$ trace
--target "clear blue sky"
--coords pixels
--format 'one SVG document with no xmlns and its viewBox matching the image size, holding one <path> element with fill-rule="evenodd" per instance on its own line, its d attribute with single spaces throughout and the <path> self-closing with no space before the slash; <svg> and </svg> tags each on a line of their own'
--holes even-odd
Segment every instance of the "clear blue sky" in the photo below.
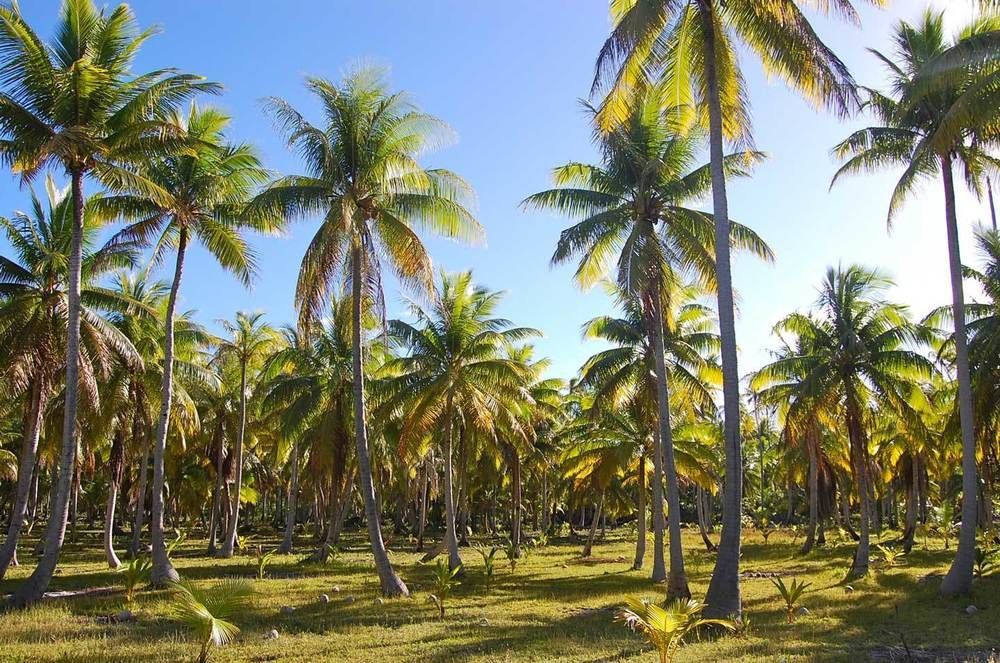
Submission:
<svg viewBox="0 0 1000 663">
<path fill-rule="evenodd" d="M 131 3 L 144 27 L 155 23 L 164 30 L 143 49 L 136 71 L 171 66 L 224 83 L 225 94 L 212 101 L 234 115 L 233 138 L 256 142 L 272 170 L 299 173 L 299 168 L 261 112 L 259 99 L 279 95 L 314 117 L 314 106 L 301 87 L 305 73 L 335 78 L 360 59 L 388 66 L 393 86 L 408 90 L 423 108 L 449 122 L 460 136 L 456 145 L 428 156 L 426 163 L 455 170 L 472 182 L 478 193 L 478 214 L 489 235 L 487 247 L 469 248 L 433 238 L 427 241 L 437 264 L 451 271 L 471 268 L 480 283 L 509 292 L 501 313 L 518 323 L 543 329 L 538 352 L 553 359 L 555 374 L 569 378 L 596 347 L 579 339 L 581 323 L 610 309 L 601 293 L 577 291 L 569 268 L 549 269 L 548 260 L 565 220 L 518 210 L 520 199 L 549 185 L 550 168 L 565 161 L 593 159 L 589 130 L 577 100 L 588 92 L 595 55 L 609 28 L 607 3 L 599 0 L 506 0 L 502 2 L 297 0 L 280 3 L 228 0 L 135 0 Z M 835 167 L 828 149 L 859 122 L 845 123 L 810 108 L 746 59 L 758 147 L 771 155 L 752 180 L 732 184 L 730 205 L 732 217 L 752 226 L 775 248 L 777 263 L 769 267 L 745 258 L 738 260 L 734 277 L 741 301 L 737 327 L 743 372 L 767 360 L 771 325 L 786 312 L 810 305 L 825 267 L 842 261 L 881 265 L 897 279 L 896 297 L 920 315 L 948 299 L 943 207 L 934 181 L 905 210 L 890 236 L 884 222 L 892 176 L 858 178 L 826 191 Z M 299 223 L 283 238 L 252 238 L 262 268 L 252 292 L 217 268 L 200 248 L 193 251 L 182 289 L 182 304 L 208 323 L 238 310 L 266 310 L 275 324 L 293 320 L 292 296 L 299 261 L 316 223 Z M 889 29 L 898 18 L 915 19 L 926 3 L 898 0 L 891 11 L 863 10 L 863 31 L 819 18 L 816 27 L 864 84 L 879 86 L 884 76 L 865 46 L 886 48 Z M 59 4 L 57 0 L 22 0 L 22 9 L 41 33 L 48 36 Z M 967 263 L 975 258 L 968 228 L 987 217 L 985 208 L 965 197 L 959 200 Z M 4 177 L 0 183 L 0 214 L 26 206 L 26 194 Z M 968 11 L 966 0 L 936 0 L 956 25 Z M 392 314 L 401 312 L 399 292 L 387 292 Z"/>
</svg>

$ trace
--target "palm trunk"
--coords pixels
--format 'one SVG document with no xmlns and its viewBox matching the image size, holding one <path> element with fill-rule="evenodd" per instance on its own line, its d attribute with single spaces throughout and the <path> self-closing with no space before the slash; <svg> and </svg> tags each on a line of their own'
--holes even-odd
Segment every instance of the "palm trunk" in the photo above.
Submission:
<svg viewBox="0 0 1000 663">
<path fill-rule="evenodd" d="M 295 441 L 292 446 L 291 469 L 291 475 L 287 499 L 285 519 L 285 529 L 284 538 L 278 549 L 279 553 L 286 554 L 291 552 L 293 548 L 293 538 L 296 515 L 296 508 L 297 496 L 299 488 L 299 456 L 298 441 Z"/>
<path fill-rule="evenodd" d="M 971 384 L 966 330 L 964 293 L 951 156 L 947 154 L 940 159 L 944 183 L 947 232 L 951 281 L 958 388 L 958 402 L 962 439 L 962 484 L 963 492 L 958 548 L 953 562 L 939 589 L 943 595 L 950 596 L 970 593 L 972 584 L 976 539 L 978 484 Z"/>
<path fill-rule="evenodd" d="M 110 568 L 116 569 L 122 564 L 114 549 L 113 540 L 116 503 L 121 479 L 124 461 L 124 433 L 119 429 L 114 436 L 108 462 L 109 476 L 109 483 L 104 526 L 104 545 L 106 558 Z"/>
<path fill-rule="evenodd" d="M 354 419 L 360 483 L 370 541 L 383 595 L 391 597 L 409 595 L 408 589 L 391 565 L 382 537 L 368 445 L 365 415 L 365 407 L 361 328 L 363 293 L 361 255 L 360 247 L 354 245 L 351 256 L 352 270 L 352 328 Z"/>
<path fill-rule="evenodd" d="M 148 475 L 148 467 L 150 451 L 149 446 L 149 426 L 145 419 L 146 415 L 144 409 L 141 413 L 137 410 L 135 414 L 137 425 L 141 425 L 141 434 L 143 442 L 141 446 L 142 454 L 137 485 L 132 537 L 130 549 L 131 554 L 134 558 L 140 553 L 142 532 L 144 526 Z"/>
<path fill-rule="evenodd" d="M 515 557 L 521 557 L 521 527 L 522 513 L 521 509 L 522 497 L 521 462 L 517 449 L 512 446 L 510 449 L 511 457 L 512 500 L 511 505 L 511 540 L 514 551 Z"/>
<path fill-rule="evenodd" d="M 63 428 L 59 459 L 56 495 L 44 539 L 44 551 L 33 573 L 14 593 L 9 603 L 16 607 L 24 607 L 41 599 L 50 582 L 59 558 L 64 538 L 69 505 L 70 489 L 76 463 L 77 437 L 77 414 L 79 375 L 81 274 L 84 206 L 83 173 L 79 168 L 71 172 L 73 203 L 73 227 L 69 263 L 67 302 L 67 346 Z"/>
<path fill-rule="evenodd" d="M 814 439 L 814 431 L 811 425 L 806 442 L 809 459 L 809 521 L 806 539 L 800 551 L 801 555 L 811 551 L 814 546 L 818 521 L 819 491 L 818 444 L 818 440 Z"/>
<path fill-rule="evenodd" d="M 422 480 L 420 491 L 420 500 L 418 530 L 417 543 L 417 550 L 422 552 L 424 544 L 424 537 L 426 525 L 430 473 L 432 469 L 429 458 L 425 458 L 423 463 Z"/>
<path fill-rule="evenodd" d="M 904 529 L 900 539 L 904 552 L 908 554 L 912 549 L 915 538 L 918 516 L 919 476 L 919 462 L 917 453 L 911 452 L 910 469 L 910 479 L 906 496 L 904 523 Z"/>
<path fill-rule="evenodd" d="M 37 475 L 35 469 L 37 461 L 37 452 L 43 415 L 47 398 L 43 380 L 39 378 L 33 382 L 30 391 L 30 398 L 24 423 L 24 431 L 14 502 L 6 538 L 0 552 L 0 580 L 3 579 L 9 566 L 17 564 L 16 551 L 25 522 L 34 476 L 37 491 Z"/>
<path fill-rule="evenodd" d="M 549 509 L 548 480 L 548 476 L 547 467 L 543 464 L 541 471 L 541 518 L 540 527 L 541 531 L 547 533 L 550 527 Z"/>
<path fill-rule="evenodd" d="M 667 580 L 667 596 L 669 600 L 682 599 L 689 599 L 691 596 L 685 571 L 681 535 L 679 486 L 672 437 L 667 373 L 664 353 L 662 304 L 660 291 L 657 287 L 650 296 L 651 309 L 653 315 L 650 339 L 652 346 L 656 371 L 658 419 L 664 465 L 663 470 L 666 477 L 669 538 L 669 574 Z"/>
<path fill-rule="evenodd" d="M 228 558 L 233 556 L 235 549 L 238 531 L 242 483 L 243 463 L 243 454 L 246 420 L 247 396 L 247 359 L 241 359 L 239 421 L 234 451 L 235 473 L 235 491 L 231 491 L 232 509 L 220 554 L 221 557 Z"/>
<path fill-rule="evenodd" d="M 444 475 L 446 522 L 445 537 L 449 558 L 449 568 L 453 570 L 461 566 L 462 561 L 458 551 L 458 542 L 456 534 L 456 515 L 453 485 L 454 478 L 452 456 L 453 434 L 453 406 L 450 394 L 445 409 L 446 423 L 444 457 L 445 464 Z"/>
<path fill-rule="evenodd" d="M 163 378 L 161 388 L 161 405 L 153 442 L 153 475 L 150 522 L 150 530 L 152 553 L 152 565 L 150 579 L 152 586 L 163 587 L 180 579 L 167 556 L 164 534 L 164 515 L 165 449 L 172 404 L 172 383 L 174 356 L 174 317 L 177 298 L 182 278 L 187 241 L 187 231 L 182 227 L 179 234 L 174 274 L 165 314 L 165 330 Z"/>
<path fill-rule="evenodd" d="M 870 562 L 871 494 L 869 484 L 867 440 L 862 427 L 860 410 L 856 396 L 845 380 L 847 395 L 846 399 L 847 421 L 854 474 L 859 497 L 860 529 L 858 544 L 848 578 L 857 578 L 868 574 Z"/>
<path fill-rule="evenodd" d="M 653 552 L 653 565 L 651 579 L 657 583 L 665 581 L 667 576 L 666 571 L 664 553 L 664 539 L 665 521 L 663 507 L 663 486 L 662 451 L 660 430 L 658 425 L 654 429 L 653 459 L 654 463 L 652 494 L 652 521 L 654 541 Z"/>
<path fill-rule="evenodd" d="M 601 491 L 591 522 L 588 538 L 582 551 L 581 557 L 587 558 L 591 557 L 593 544 L 596 536 L 596 532 L 602 516 L 605 493 Z"/>
<path fill-rule="evenodd" d="M 637 571 L 642 568 L 644 561 L 647 540 L 646 523 L 646 495 L 647 491 L 646 480 L 646 468 L 645 463 L 646 461 L 645 450 L 639 455 L 637 470 L 637 539 L 635 556 L 632 568 Z"/>
<path fill-rule="evenodd" d="M 700 535 L 708 552 L 714 552 L 718 549 L 708 536 L 711 527 L 711 518 L 709 510 L 706 503 L 707 499 L 704 487 L 698 485 L 696 491 L 696 502 L 699 530 Z"/>
<path fill-rule="evenodd" d="M 207 551 L 209 555 L 214 555 L 217 551 L 217 535 L 221 522 L 221 501 L 224 483 L 224 446 L 223 425 L 221 421 L 217 424 L 213 449 L 216 474 L 208 530 L 209 537 Z"/>
<path fill-rule="evenodd" d="M 716 61 L 713 7 L 709 0 L 698 0 L 705 38 L 704 61 L 709 117 L 710 167 L 712 184 L 719 327 L 723 381 L 725 475 L 721 536 L 716 561 L 705 600 L 704 616 L 715 618 L 739 618 L 742 614 L 739 565 L 741 543 L 743 462 L 740 435 L 739 377 L 735 328 L 735 316 L 730 253 L 730 223 L 723 158 L 723 121 Z"/>
</svg>

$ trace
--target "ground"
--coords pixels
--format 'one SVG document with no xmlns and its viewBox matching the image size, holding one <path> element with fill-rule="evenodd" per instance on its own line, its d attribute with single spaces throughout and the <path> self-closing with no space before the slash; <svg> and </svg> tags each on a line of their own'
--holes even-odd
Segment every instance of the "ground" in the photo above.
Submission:
<svg viewBox="0 0 1000 663">
<path fill-rule="evenodd" d="M 581 560 L 579 544 L 561 539 L 531 550 L 512 573 L 500 552 L 493 587 L 485 592 L 481 558 L 473 549 L 462 550 L 468 569 L 446 604 L 444 620 L 429 600 L 432 570 L 406 540 L 391 541 L 393 560 L 414 595 L 409 599 L 379 601 L 373 566 L 360 538 L 351 538 L 336 560 L 328 564 L 300 563 L 311 544 L 303 538 L 298 554 L 273 557 L 264 580 L 254 580 L 255 594 L 251 607 L 234 620 L 242 630 L 234 644 L 212 650 L 211 661 L 577 661 L 656 661 L 652 648 L 614 619 L 625 596 L 660 597 L 662 589 L 649 581 L 650 555 L 643 571 L 630 570 L 634 549 L 625 532 L 609 533 L 607 542 L 596 544 L 592 559 Z M 919 544 L 901 566 L 882 569 L 846 589 L 842 582 L 851 558 L 852 544 L 834 542 L 806 557 L 796 555 L 800 544 L 790 531 L 771 534 L 768 543 L 751 531 L 743 547 L 743 595 L 750 628 L 740 636 L 694 639 L 680 650 L 677 661 L 729 661 L 1000 660 L 1000 610 L 1000 573 L 977 580 L 973 596 L 946 601 L 937 596 L 938 583 L 953 553 L 939 539 Z M 121 591 L 121 575 L 108 571 L 95 534 L 81 533 L 79 544 L 68 544 L 51 589 L 55 591 L 112 588 L 105 592 L 48 600 L 26 611 L 0 614 L 0 661 L 189 661 L 197 659 L 198 646 L 171 615 L 169 592 L 144 590 L 128 605 Z M 180 575 L 205 588 L 224 577 L 256 577 L 255 557 L 246 555 L 223 561 L 205 557 L 203 541 L 187 541 L 173 553 Z M 808 611 L 791 624 L 786 623 L 784 605 L 770 579 L 756 576 L 777 573 L 812 583 L 801 603 Z M 713 562 L 694 532 L 685 532 L 686 558 L 693 596 L 703 599 Z M 28 563 L 12 570 L 0 589 L 5 594 L 32 569 Z M 109 623 L 109 618 L 127 607 L 136 618 L 126 623 Z M 293 614 L 280 614 L 282 606 L 294 606 Z M 329 594 L 329 603 L 319 602 L 320 594 Z M 255 539 L 273 547 L 277 540 Z M 273 628 L 278 638 L 265 639 Z"/>
</svg>

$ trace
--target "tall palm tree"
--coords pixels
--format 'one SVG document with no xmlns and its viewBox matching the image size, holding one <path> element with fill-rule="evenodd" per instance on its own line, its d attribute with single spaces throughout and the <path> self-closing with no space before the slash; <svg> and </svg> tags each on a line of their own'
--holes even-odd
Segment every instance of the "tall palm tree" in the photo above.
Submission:
<svg viewBox="0 0 1000 663">
<path fill-rule="evenodd" d="M 239 369 L 239 407 L 234 450 L 235 466 L 235 490 L 231 493 L 232 503 L 227 529 L 220 552 L 221 557 L 232 557 L 235 547 L 240 508 L 240 501 L 243 478 L 244 441 L 247 418 L 247 406 L 250 372 L 256 373 L 268 357 L 280 349 L 282 337 L 278 331 L 263 320 L 264 312 L 251 313 L 237 312 L 235 321 L 223 321 L 222 325 L 231 338 L 222 340 L 216 359 L 223 360 L 230 358 L 235 361 Z"/>
<path fill-rule="evenodd" d="M 16 212 L 12 218 L 0 217 L 0 225 L 14 252 L 13 257 L 0 257 L 0 357 L 6 378 L 2 386 L 11 398 L 26 397 L 23 425 L 23 437 L 14 502 L 6 538 L 0 552 L 0 579 L 16 556 L 16 549 L 24 523 L 32 477 L 37 461 L 38 445 L 48 404 L 60 385 L 58 373 L 62 369 L 68 306 L 67 272 L 73 241 L 73 203 L 68 189 L 59 189 L 50 175 L 46 180 L 46 203 L 42 202 L 32 191 L 30 212 Z M 141 359 L 128 339 L 102 317 L 101 313 L 125 310 L 133 306 L 135 300 L 100 285 L 100 279 L 115 269 L 130 265 L 136 254 L 134 246 L 117 245 L 95 248 L 99 233 L 107 223 L 90 206 L 83 219 L 81 275 L 81 337 L 83 352 L 79 353 L 80 383 L 88 400 L 96 399 L 98 375 L 107 375 L 116 356 L 131 368 L 141 367 Z"/>
<path fill-rule="evenodd" d="M 947 84 L 928 87 L 920 82 L 934 62 L 950 48 L 959 48 L 983 34 L 1000 31 L 1000 18 L 980 20 L 969 26 L 950 45 L 945 34 L 943 13 L 927 11 L 917 25 L 901 21 L 894 30 L 895 58 L 872 51 L 889 70 L 892 90 L 888 95 L 869 89 L 866 106 L 881 124 L 856 131 L 835 148 L 835 155 L 847 160 L 834 177 L 834 182 L 843 175 L 892 167 L 904 168 L 891 197 L 888 218 L 889 225 L 903 202 L 922 179 L 940 174 L 944 190 L 946 231 L 951 282 L 959 414 L 963 447 L 962 477 L 963 481 L 962 527 L 955 559 L 941 586 L 941 593 L 951 595 L 970 592 L 973 576 L 978 487 L 975 434 L 954 179 L 955 165 L 963 166 L 967 180 L 978 193 L 985 172 L 997 169 L 997 160 L 986 151 L 1000 144 L 994 107 L 979 106 L 977 114 L 957 108 L 966 91 L 979 85 L 983 71 L 971 69 L 962 76 L 949 76 Z M 957 127 L 953 120 L 954 113 L 962 113 L 963 122 Z"/>
<path fill-rule="evenodd" d="M 518 424 L 512 432 L 504 415 L 510 404 L 525 397 L 526 369 L 524 365 L 507 357 L 505 351 L 509 345 L 539 334 L 536 330 L 513 327 L 509 321 L 494 315 L 502 294 L 473 284 L 471 271 L 452 275 L 442 274 L 440 287 L 428 309 L 415 304 L 409 307 L 416 323 L 394 320 L 389 324 L 393 336 L 399 339 L 406 354 L 389 363 L 389 370 L 397 374 L 398 391 L 393 403 L 403 414 L 399 444 L 404 449 L 411 448 L 427 436 L 438 433 L 442 442 L 446 523 L 445 536 L 451 569 L 462 565 L 458 549 L 454 492 L 453 449 L 457 425 L 490 435 L 502 430 L 524 438 L 524 428 Z"/>
<path fill-rule="evenodd" d="M 612 257 L 617 253 L 616 280 L 619 288 L 626 296 L 641 300 L 655 365 L 659 438 L 668 482 L 668 510 L 679 514 L 679 496 L 670 477 L 675 474 L 671 439 L 670 408 L 663 344 L 663 289 L 677 279 L 676 271 L 691 269 L 705 285 L 716 285 L 714 216 L 686 206 L 708 191 L 711 181 L 711 166 L 694 167 L 699 141 L 698 131 L 683 125 L 683 111 L 675 108 L 664 110 L 662 91 L 646 91 L 632 99 L 628 118 L 608 133 L 594 132 L 604 160 L 601 165 L 571 163 L 556 169 L 554 178 L 560 187 L 532 195 L 522 203 L 532 208 L 551 209 L 584 219 L 562 233 L 551 262 L 558 264 L 580 255 L 576 278 L 581 287 L 589 287 L 605 275 Z M 654 564 L 654 580 L 667 580 L 670 597 L 689 597 L 678 540 L 672 544 L 671 573 L 665 578 Z M 732 244 L 770 259 L 770 250 L 749 228 L 732 222 L 723 241 L 727 247 Z M 754 152 L 741 152 L 724 157 L 724 167 L 730 175 L 745 175 L 761 155 Z"/>
<path fill-rule="evenodd" d="M 655 86 L 669 91 L 674 105 L 698 111 L 709 128 L 710 172 L 715 228 L 715 257 L 720 331 L 722 346 L 724 425 L 726 461 L 722 538 L 706 600 L 708 613 L 717 618 L 742 614 L 739 574 L 742 504 L 742 448 L 740 440 L 740 400 L 730 246 L 725 240 L 730 234 L 724 143 L 728 140 L 751 144 L 748 100 L 737 51 L 740 44 L 761 60 L 767 70 L 781 78 L 815 104 L 828 106 L 843 114 L 854 103 L 854 84 L 845 66 L 819 38 L 800 8 L 806 6 L 859 22 L 851 1 L 811 2 L 807 0 L 777 0 L 765 3 L 754 0 L 611 0 L 613 27 L 598 56 L 592 92 L 610 89 L 598 121 L 607 131 L 629 115 L 629 100 L 636 90 Z M 869 0 L 871 4 L 882 6 L 886 0 Z"/>
<path fill-rule="evenodd" d="M 42 40 L 22 16 L 16 4 L 0 7 L 0 69 L 3 73 L 0 93 L 0 158 L 27 182 L 48 166 L 59 166 L 71 177 L 74 235 L 69 254 L 67 310 L 66 377 L 67 389 L 54 514 L 46 531 L 44 553 L 31 577 L 16 591 L 12 604 L 22 606 L 40 599 L 50 580 L 61 550 L 76 448 L 77 388 L 80 373 L 77 361 L 80 341 L 80 286 L 84 206 L 84 182 L 92 176 L 112 188 L 131 186 L 159 198 L 163 191 L 127 166 L 175 147 L 177 142 L 161 116 L 194 94 L 219 89 L 197 77 L 162 69 L 135 77 L 130 71 L 141 46 L 154 32 L 138 30 L 132 10 L 123 3 L 109 13 L 99 11 L 92 0 L 66 0 L 62 5 L 54 39 L 49 44 Z"/>
<path fill-rule="evenodd" d="M 307 87 L 323 106 L 325 125 L 316 127 L 285 101 L 270 99 L 268 107 L 288 137 L 289 146 L 297 150 L 305 162 L 307 174 L 278 178 L 257 199 L 258 206 L 291 217 L 323 217 L 302 261 L 295 296 L 300 326 L 305 332 L 322 312 L 333 283 L 338 279 L 350 284 L 353 310 L 353 351 L 355 443 L 367 526 L 383 593 L 389 596 L 408 595 L 407 588 L 391 566 L 381 534 L 366 426 L 362 325 L 363 311 L 370 308 L 381 313 L 383 300 L 381 265 L 383 256 L 401 283 L 419 290 L 430 290 L 432 278 L 431 260 L 413 226 L 417 226 L 451 237 L 475 240 L 482 236 L 482 229 L 466 207 L 472 191 L 460 177 L 446 170 L 424 168 L 416 158 L 442 136 L 446 127 L 438 120 L 417 110 L 404 94 L 389 92 L 380 71 L 361 68 L 338 85 L 320 78 L 307 78 Z"/>
<path fill-rule="evenodd" d="M 229 143 L 224 133 L 231 119 L 216 109 L 200 109 L 193 104 L 185 115 L 174 111 L 167 121 L 175 134 L 182 137 L 187 147 L 175 154 L 145 162 L 142 167 L 143 176 L 155 185 L 158 195 L 152 197 L 140 188 L 102 199 L 103 208 L 132 220 L 115 238 L 122 241 L 137 241 L 154 245 L 151 265 L 160 263 L 171 248 L 175 250 L 175 262 L 165 316 L 163 376 L 159 412 L 153 439 L 153 474 L 150 530 L 153 550 L 152 580 L 155 586 L 178 580 L 167 556 L 163 532 L 164 452 L 168 433 L 173 392 L 175 311 L 189 242 L 199 241 L 222 267 L 236 275 L 244 284 L 249 285 L 255 269 L 254 255 L 241 234 L 243 228 L 269 233 L 280 228 L 280 218 L 256 209 L 249 213 L 247 204 L 256 187 L 266 180 L 267 175 L 252 145 Z"/>
<path fill-rule="evenodd" d="M 914 383 L 933 375 L 933 366 L 912 346 L 927 336 L 908 320 L 905 307 L 887 302 L 883 295 L 892 282 L 880 272 L 854 265 L 844 268 L 830 268 L 823 283 L 815 315 L 791 314 L 776 325 L 777 332 L 792 334 L 802 339 L 795 347 L 800 351 L 780 358 L 759 370 L 753 380 L 754 389 L 799 389 L 802 403 L 841 411 L 850 445 L 851 466 L 858 494 L 861 518 L 860 539 L 849 574 L 853 578 L 867 574 L 869 567 L 870 502 L 872 493 L 869 450 L 872 414 L 876 407 L 909 418 L 911 409 L 907 397 Z"/>
</svg>

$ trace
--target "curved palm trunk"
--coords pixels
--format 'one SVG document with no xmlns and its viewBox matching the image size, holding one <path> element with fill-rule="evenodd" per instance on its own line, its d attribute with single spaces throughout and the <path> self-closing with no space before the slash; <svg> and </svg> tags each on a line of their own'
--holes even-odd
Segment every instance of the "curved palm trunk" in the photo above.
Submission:
<svg viewBox="0 0 1000 663">
<path fill-rule="evenodd" d="M 163 587 L 180 579 L 169 559 L 166 550 L 164 534 L 164 517 L 165 449 L 172 404 L 172 383 L 174 356 L 174 316 L 177 298 L 182 278 L 187 241 L 187 232 L 183 227 L 179 234 L 174 274 L 165 314 L 165 331 L 163 376 L 161 388 L 161 405 L 153 442 L 153 474 L 150 522 L 150 532 L 152 552 L 152 565 L 150 579 L 152 586 Z"/>
<path fill-rule="evenodd" d="M 654 463 L 652 494 L 652 522 L 654 543 L 653 548 L 653 565 L 651 579 L 657 583 L 665 581 L 667 576 L 666 571 L 664 552 L 664 538 L 665 522 L 663 506 L 663 468 L 661 439 L 659 426 L 655 426 L 654 431 L 653 459 Z"/>
<path fill-rule="evenodd" d="M 602 489 L 599 497 L 592 519 L 588 537 L 581 554 L 581 558 L 589 558 L 592 553 L 592 549 L 599 523 L 603 514 L 603 509 L 605 494 Z"/>
<path fill-rule="evenodd" d="M 698 0 L 705 38 L 704 61 L 709 118 L 710 168 L 712 185 L 719 326 L 723 383 L 725 473 L 721 535 L 716 561 L 705 600 L 704 616 L 713 618 L 740 617 L 742 613 L 739 564 L 741 543 L 742 505 L 742 451 L 739 426 L 740 408 L 735 316 L 730 255 L 730 223 L 723 158 L 723 122 L 716 62 L 713 11 L 710 0 Z"/>
<path fill-rule="evenodd" d="M 456 513 L 453 486 L 453 466 L 452 457 L 453 435 L 453 406 L 450 394 L 446 406 L 446 429 L 444 455 L 445 467 L 444 471 L 445 505 L 446 517 L 445 540 L 449 557 L 449 568 L 453 570 L 463 565 L 458 549 L 458 542 L 456 534 Z"/>
<path fill-rule="evenodd" d="M 664 352 L 662 303 L 658 290 L 650 298 L 653 312 L 653 321 L 650 338 L 652 344 L 656 369 L 658 420 L 664 465 L 663 470 L 666 477 L 669 538 L 669 572 L 667 580 L 667 596 L 669 600 L 691 598 L 684 565 L 680 523 L 680 509 L 679 488 L 672 436 L 668 387 Z"/>
<path fill-rule="evenodd" d="M 284 537 L 282 542 L 278 549 L 279 553 L 286 554 L 291 552 L 293 547 L 293 538 L 296 516 L 297 500 L 297 496 L 299 489 L 299 453 L 298 442 L 294 441 L 292 449 L 291 466 L 291 477 L 287 499 Z"/>
<path fill-rule="evenodd" d="M 104 526 L 104 546 L 106 558 L 110 568 L 116 569 L 122 564 L 114 549 L 113 540 L 116 504 L 121 480 L 124 461 L 124 435 L 120 429 L 114 436 L 108 464 L 109 472 L 109 484 Z"/>
<path fill-rule="evenodd" d="M 14 607 L 24 607 L 41 599 L 50 582 L 59 558 L 64 538 L 69 505 L 70 489 L 75 467 L 77 444 L 77 411 L 79 374 L 81 273 L 84 205 L 83 174 L 78 168 L 71 173 L 73 202 L 73 227 L 70 251 L 67 300 L 67 344 L 63 431 L 59 456 L 58 475 L 55 497 L 44 539 L 44 551 L 33 573 L 14 593 L 10 602 Z"/>
<path fill-rule="evenodd" d="M 366 522 L 377 571 L 380 579 L 382 593 L 386 596 L 409 596 L 409 590 L 394 570 L 388 557 L 382 536 L 377 505 L 368 445 L 365 417 L 364 382 L 362 354 L 361 322 L 362 314 L 362 276 L 360 247 L 354 246 L 352 250 L 351 260 L 352 266 L 352 324 L 353 378 L 355 433 L 360 481 L 360 487 L 364 503 Z"/>
<path fill-rule="evenodd" d="M 240 400 L 239 423 L 237 431 L 237 437 L 234 452 L 235 464 L 235 491 L 231 491 L 232 506 L 224 540 L 219 555 L 226 558 L 232 557 L 235 551 L 236 541 L 238 531 L 243 468 L 243 454 L 245 434 L 247 398 L 247 369 L 246 362 L 244 359 L 241 363 L 240 382 Z"/>
<path fill-rule="evenodd" d="M 642 568 L 644 561 L 647 540 L 646 523 L 646 495 L 647 491 L 646 480 L 646 470 L 645 466 L 646 458 L 644 450 L 640 455 L 638 460 L 637 475 L 637 538 L 635 557 L 632 568 L 637 571 Z"/>
<path fill-rule="evenodd" d="M 37 490 L 37 476 L 35 469 L 42 419 L 46 401 L 45 388 L 41 380 L 36 380 L 32 385 L 29 405 L 24 424 L 24 433 L 18 471 L 14 502 L 6 538 L 0 552 L 0 581 L 4 578 L 9 565 L 17 565 L 16 550 L 25 521 L 34 478 L 35 489 Z"/>
<path fill-rule="evenodd" d="M 976 450 L 970 374 L 967 342 L 962 274 L 951 155 L 941 157 L 941 164 L 945 193 L 946 218 L 955 338 L 958 391 L 958 401 L 962 439 L 962 481 L 963 493 L 958 548 L 953 562 L 941 585 L 940 592 L 947 596 L 970 593 L 972 585 L 977 519 L 978 480 L 975 454 Z"/>
<path fill-rule="evenodd" d="M 141 424 L 141 434 L 143 439 L 142 452 L 138 481 L 130 550 L 132 556 L 136 557 L 140 553 L 142 532 L 145 522 L 145 515 L 149 457 L 150 453 L 148 432 L 150 428 L 145 420 L 145 411 L 140 415 L 137 411 L 136 416 L 137 427 Z"/>
</svg>

